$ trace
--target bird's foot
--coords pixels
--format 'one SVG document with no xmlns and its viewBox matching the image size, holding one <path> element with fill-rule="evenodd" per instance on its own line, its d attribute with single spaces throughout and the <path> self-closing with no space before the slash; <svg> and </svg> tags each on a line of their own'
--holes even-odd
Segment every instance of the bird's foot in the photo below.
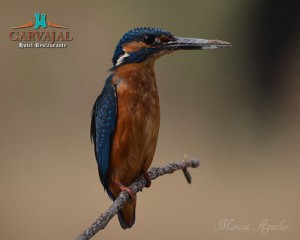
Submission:
<svg viewBox="0 0 300 240">
<path fill-rule="evenodd" d="M 120 187 L 121 191 L 125 191 L 129 194 L 131 201 L 137 200 L 136 199 L 136 193 L 129 187 L 127 187 L 123 185 L 119 182 L 117 182 L 117 185 Z"/>
<path fill-rule="evenodd" d="M 143 173 L 143 177 L 145 178 L 146 182 L 146 183 L 145 187 L 148 188 L 151 186 L 152 179 L 151 178 L 148 173 Z"/>
</svg>

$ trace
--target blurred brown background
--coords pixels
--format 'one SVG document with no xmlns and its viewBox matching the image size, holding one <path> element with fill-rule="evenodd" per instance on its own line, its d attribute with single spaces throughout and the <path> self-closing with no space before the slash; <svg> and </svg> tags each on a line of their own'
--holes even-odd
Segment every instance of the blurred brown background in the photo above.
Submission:
<svg viewBox="0 0 300 240">
<path fill-rule="evenodd" d="M 234 47 L 230 49 L 211 51 L 182 51 L 164 57 L 157 62 L 156 70 L 161 103 L 161 125 L 158 145 L 153 165 L 158 166 L 182 159 L 185 153 L 201 160 L 201 167 L 191 171 L 193 183 L 188 185 L 180 172 L 155 180 L 151 188 L 138 195 L 136 224 L 131 230 L 123 231 L 115 217 L 105 230 L 96 235 L 95 239 L 259 239 L 297 239 L 300 235 L 299 226 L 299 177 L 300 61 L 299 1 L 260 0 L 198 1 L 29 1 L 1 1 L 0 8 L 0 55 L 1 80 L 0 85 L 0 185 L 1 189 L 0 208 L 0 221 L 1 239 L 73 239 L 112 204 L 100 184 L 92 146 L 89 137 L 90 114 L 93 102 L 100 92 L 108 74 L 115 45 L 126 31 L 136 26 L 155 26 L 164 28 L 179 36 L 216 38 L 232 42 Z M 47 13 L 47 19 L 59 24 L 68 26 L 75 41 L 68 43 L 67 49 L 19 49 L 17 43 L 9 40 L 8 34 L 14 26 L 34 20 L 34 12 Z M 256 229 L 264 219 L 269 219 L 269 224 L 276 224 L 283 220 L 289 227 L 284 231 L 271 231 L 264 237 L 260 231 L 215 231 L 223 218 L 234 218 L 237 225 L 249 225 Z"/>
</svg>

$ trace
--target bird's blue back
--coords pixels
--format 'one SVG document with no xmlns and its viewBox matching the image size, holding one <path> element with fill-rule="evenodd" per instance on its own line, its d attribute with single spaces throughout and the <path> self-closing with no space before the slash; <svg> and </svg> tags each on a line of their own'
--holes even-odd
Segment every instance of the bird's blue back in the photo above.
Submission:
<svg viewBox="0 0 300 240">
<path fill-rule="evenodd" d="M 92 112 L 91 137 L 94 143 L 94 147 L 101 183 L 107 191 L 107 174 L 109 167 L 112 141 L 115 129 L 116 124 L 117 112 L 117 102 L 115 86 L 111 82 L 112 78 L 112 74 L 107 80 L 101 93 L 95 102 Z"/>
</svg>

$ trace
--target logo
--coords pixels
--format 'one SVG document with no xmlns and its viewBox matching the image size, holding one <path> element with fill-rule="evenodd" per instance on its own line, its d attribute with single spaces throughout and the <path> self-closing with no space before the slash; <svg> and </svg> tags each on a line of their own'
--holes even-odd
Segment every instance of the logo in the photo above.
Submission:
<svg viewBox="0 0 300 240">
<path fill-rule="evenodd" d="M 219 221 L 217 227 L 213 229 L 215 230 L 213 231 L 226 231 L 235 232 L 233 231 L 240 232 L 247 232 L 245 231 L 260 232 L 261 236 L 265 236 L 268 234 L 272 232 L 287 231 L 290 227 L 290 225 L 288 224 L 286 219 L 282 219 L 279 221 L 273 221 L 268 218 L 263 219 L 260 223 L 255 225 L 247 224 L 240 223 L 240 222 L 233 218 L 229 219 L 230 218 L 224 218 Z"/>
<path fill-rule="evenodd" d="M 67 42 L 74 40 L 70 33 L 69 27 L 61 25 L 56 24 L 51 21 L 46 21 L 47 13 L 40 13 L 38 12 L 34 14 L 35 18 L 35 22 L 31 21 L 25 24 L 14 27 L 11 28 L 14 30 L 9 33 L 9 40 L 18 42 L 19 48 L 67 48 Z"/>
</svg>

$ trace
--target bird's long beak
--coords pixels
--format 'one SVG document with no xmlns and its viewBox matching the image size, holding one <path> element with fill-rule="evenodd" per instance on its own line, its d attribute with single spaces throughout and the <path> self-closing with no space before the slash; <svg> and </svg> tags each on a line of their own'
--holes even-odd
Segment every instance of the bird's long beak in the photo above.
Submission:
<svg viewBox="0 0 300 240">
<path fill-rule="evenodd" d="M 221 48 L 228 48 L 232 47 L 231 43 L 219 40 L 212 40 L 202 39 L 192 38 L 174 37 L 174 39 L 162 45 L 163 49 L 172 51 L 177 50 L 207 50 Z"/>
</svg>

